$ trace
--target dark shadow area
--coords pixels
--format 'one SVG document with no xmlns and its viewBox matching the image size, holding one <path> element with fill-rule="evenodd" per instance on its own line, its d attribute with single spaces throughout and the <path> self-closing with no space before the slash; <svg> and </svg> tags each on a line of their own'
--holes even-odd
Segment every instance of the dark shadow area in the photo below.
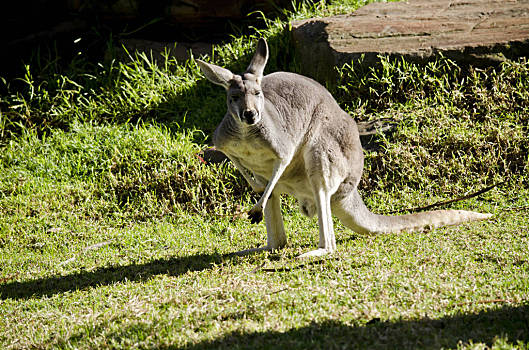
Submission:
<svg viewBox="0 0 529 350">
<path fill-rule="evenodd" d="M 92 287 L 103 286 L 126 281 L 131 281 L 138 282 L 145 281 L 156 275 L 165 274 L 169 276 L 178 276 L 191 271 L 201 271 L 209 269 L 213 266 L 235 257 L 231 254 L 220 255 L 218 254 L 199 254 L 197 255 L 156 260 L 142 264 L 133 264 L 125 266 L 114 266 L 104 267 L 91 271 L 83 271 L 69 275 L 63 276 L 54 276 L 21 282 L 12 282 L 0 285 L 0 300 L 9 298 L 16 299 L 25 299 L 33 297 L 49 296 L 60 293 L 85 289 Z"/>
<path fill-rule="evenodd" d="M 214 266 L 231 260 L 235 258 L 241 258 L 236 252 L 224 254 L 200 254 L 189 256 L 159 259 L 147 263 L 122 266 L 113 266 L 101 267 L 91 271 L 84 271 L 62 276 L 52 276 L 21 282 L 11 282 L 0 284 L 0 300 L 9 299 L 28 299 L 34 297 L 50 296 L 61 293 L 108 285 L 127 281 L 138 282 L 146 281 L 157 275 L 179 276 L 191 271 L 202 271 L 210 269 Z M 271 273 L 282 272 L 288 272 L 299 269 L 309 268 L 315 265 L 325 264 L 330 259 L 322 259 L 300 263 L 295 266 L 264 268 L 264 264 L 255 268 L 253 272 L 262 271 Z M 279 257 L 271 255 L 269 259 L 278 261 Z M 310 249 L 311 245 L 301 246 Z"/>
<path fill-rule="evenodd" d="M 255 33 L 255 28 L 265 28 L 265 22 L 262 13 L 270 18 L 284 17 L 284 10 L 293 10 L 290 0 L 282 0 L 271 2 L 266 1 L 244 0 L 235 2 L 226 0 L 221 1 L 201 0 L 189 2 L 174 0 L 166 0 L 155 2 L 144 0 L 114 1 L 58 1 L 30 0 L 22 2 L 10 2 L 0 5 L 0 43 L 2 47 L 0 54 L 3 64 L 0 68 L 0 77 L 15 78 L 24 73 L 23 63 L 34 62 L 36 51 L 52 51 L 63 64 L 76 57 L 80 50 L 92 58 L 100 57 L 104 51 L 109 39 L 117 43 L 122 39 L 143 39 L 155 41 L 182 42 L 200 42 L 217 43 L 230 40 L 231 36 L 237 36 Z"/>
<path fill-rule="evenodd" d="M 484 343 L 490 346 L 497 337 L 503 337 L 508 339 L 509 343 L 515 344 L 519 341 L 525 342 L 529 341 L 529 305 L 514 307 L 506 306 L 473 314 L 450 316 L 439 319 L 424 318 L 416 320 L 403 320 L 380 322 L 374 320 L 365 325 L 349 326 L 333 320 L 312 323 L 308 326 L 283 332 L 243 333 L 235 332 L 216 340 L 183 347 L 162 347 L 162 349 L 288 349 L 426 349 L 455 348 L 461 343 L 477 342 Z"/>
</svg>

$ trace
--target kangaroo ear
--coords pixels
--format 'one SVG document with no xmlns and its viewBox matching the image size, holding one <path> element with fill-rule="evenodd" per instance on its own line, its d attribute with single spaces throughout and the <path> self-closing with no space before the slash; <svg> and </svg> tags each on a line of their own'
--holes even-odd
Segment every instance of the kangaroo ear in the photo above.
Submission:
<svg viewBox="0 0 529 350">
<path fill-rule="evenodd" d="M 205 62 L 197 59 L 197 62 L 201 70 L 208 80 L 215 84 L 222 86 L 226 89 L 228 89 L 230 85 L 230 82 L 233 78 L 234 74 L 230 70 L 211 64 Z"/>
<path fill-rule="evenodd" d="M 262 79 L 264 69 L 268 59 L 268 47 L 267 43 L 265 39 L 261 38 L 258 42 L 256 51 L 247 69 L 247 73 L 250 73 L 256 75 L 258 79 Z"/>
</svg>

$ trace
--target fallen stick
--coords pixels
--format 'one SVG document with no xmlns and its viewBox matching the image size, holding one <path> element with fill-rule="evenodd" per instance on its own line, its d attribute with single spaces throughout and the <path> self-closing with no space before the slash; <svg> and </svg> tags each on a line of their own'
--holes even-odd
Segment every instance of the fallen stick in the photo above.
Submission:
<svg viewBox="0 0 529 350">
<path fill-rule="evenodd" d="M 500 182 L 490 186 L 473 193 L 457 198 L 439 202 L 425 206 L 412 208 L 402 209 L 392 211 L 384 213 L 385 215 L 396 214 L 404 212 L 416 212 L 428 210 L 439 207 L 449 204 L 461 201 L 475 197 L 487 192 L 491 190 L 499 185 L 503 184 L 505 182 Z"/>
</svg>

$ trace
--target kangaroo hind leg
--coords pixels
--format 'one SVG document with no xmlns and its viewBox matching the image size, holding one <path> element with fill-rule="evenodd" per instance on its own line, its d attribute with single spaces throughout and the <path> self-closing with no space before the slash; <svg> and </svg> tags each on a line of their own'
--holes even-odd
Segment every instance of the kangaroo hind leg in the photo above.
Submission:
<svg viewBox="0 0 529 350">
<path fill-rule="evenodd" d="M 333 224 L 331 209 L 331 196 L 333 191 L 329 189 L 325 180 L 316 178 L 311 180 L 318 217 L 319 231 L 319 242 L 318 249 L 303 254 L 297 257 L 299 258 L 303 258 L 319 256 L 323 256 L 336 250 L 336 245 Z"/>
</svg>

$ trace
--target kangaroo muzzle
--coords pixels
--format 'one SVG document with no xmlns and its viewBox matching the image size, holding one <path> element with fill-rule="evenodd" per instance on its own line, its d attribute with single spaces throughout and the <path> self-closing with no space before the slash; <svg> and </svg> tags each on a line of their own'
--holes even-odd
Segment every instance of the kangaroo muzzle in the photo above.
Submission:
<svg viewBox="0 0 529 350">
<path fill-rule="evenodd" d="M 256 124 L 259 120 L 259 113 L 254 109 L 247 109 L 243 111 L 243 112 L 241 120 L 246 123 L 250 125 Z"/>
</svg>

